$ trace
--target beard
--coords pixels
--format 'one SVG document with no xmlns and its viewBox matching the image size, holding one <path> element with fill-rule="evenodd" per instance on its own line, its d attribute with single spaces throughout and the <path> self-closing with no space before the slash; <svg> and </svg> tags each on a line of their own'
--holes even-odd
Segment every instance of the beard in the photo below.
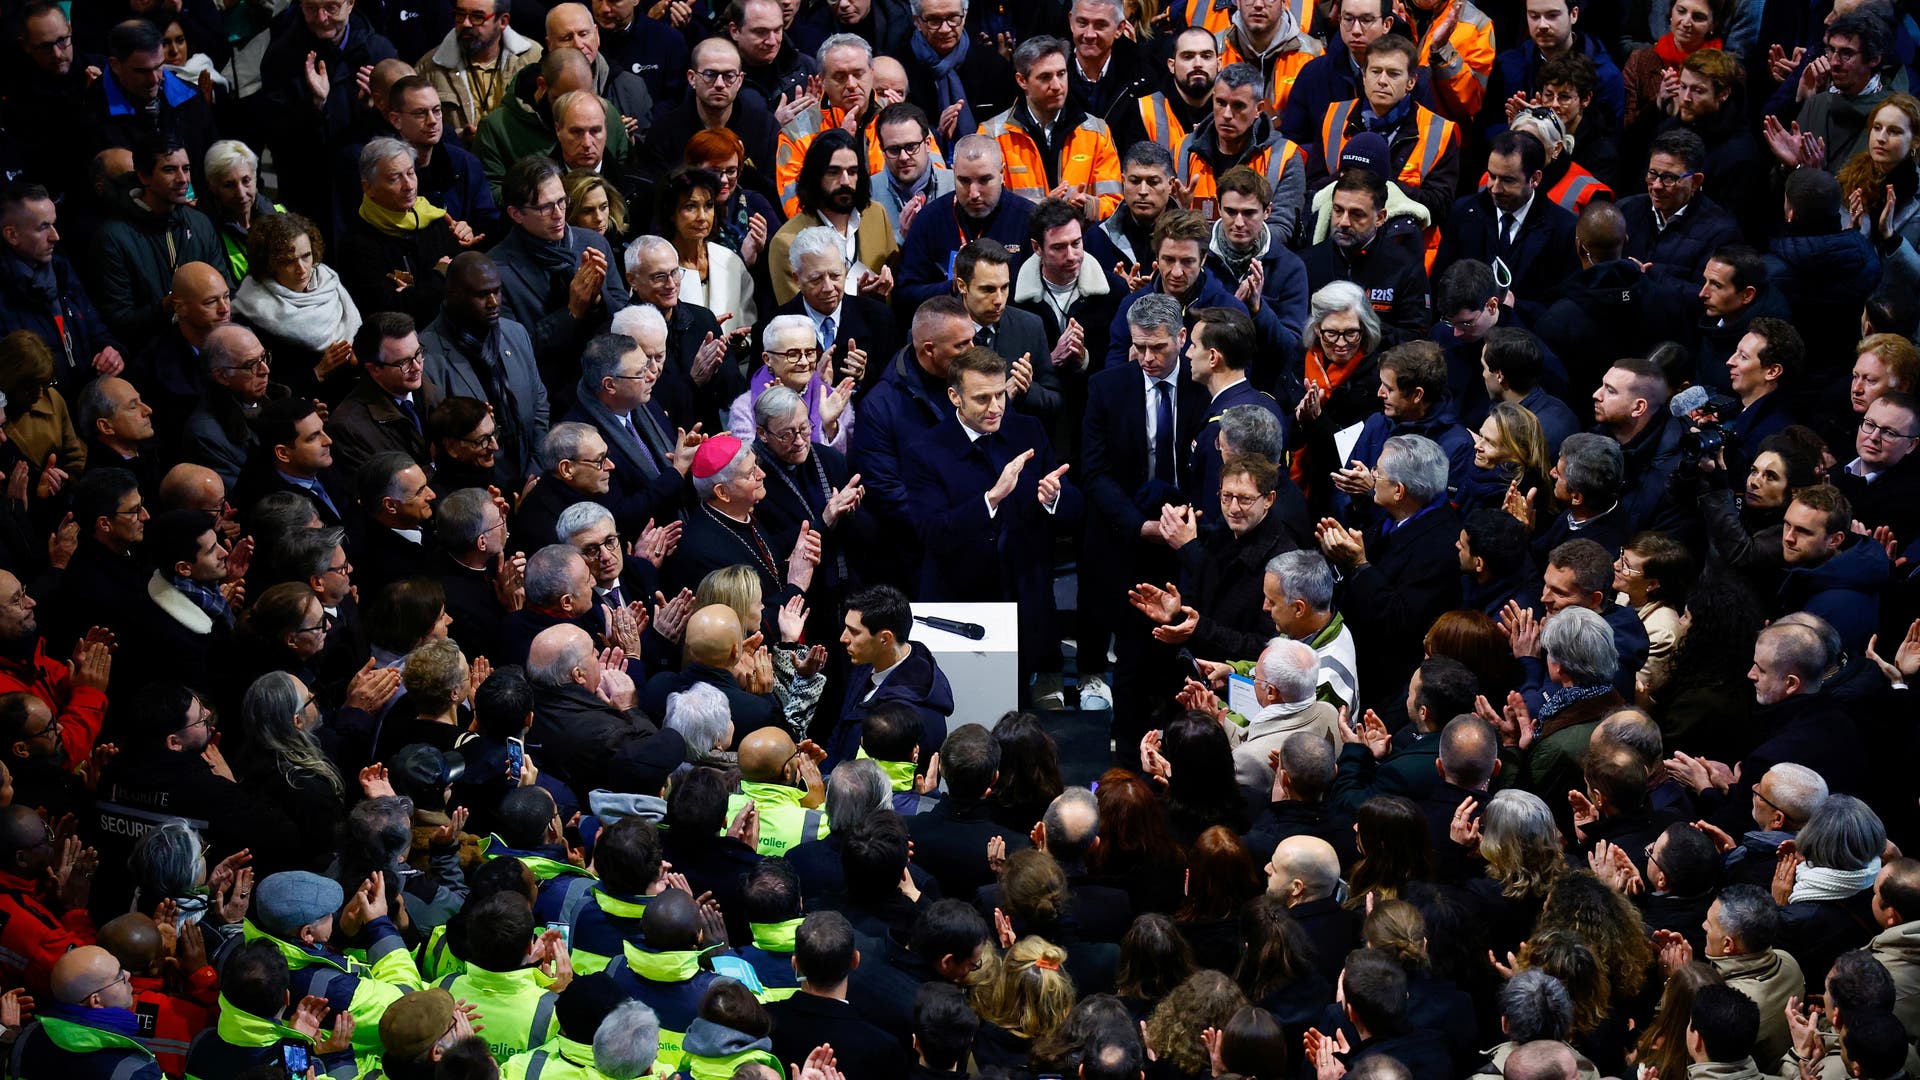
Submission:
<svg viewBox="0 0 1920 1080">
<path fill-rule="evenodd" d="M 838 213 L 844 213 L 851 212 L 854 208 L 856 200 L 856 190 L 852 185 L 831 189 L 827 195 L 827 207 Z"/>
</svg>

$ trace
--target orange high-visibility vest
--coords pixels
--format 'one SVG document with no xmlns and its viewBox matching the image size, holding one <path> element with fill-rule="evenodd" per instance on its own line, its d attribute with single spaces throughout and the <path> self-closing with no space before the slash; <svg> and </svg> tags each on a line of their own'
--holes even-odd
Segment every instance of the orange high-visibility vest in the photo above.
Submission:
<svg viewBox="0 0 1920 1080">
<path fill-rule="evenodd" d="M 1235 6 L 1232 0 L 1185 0 L 1184 11 L 1187 26 L 1203 28 L 1217 37 L 1230 25 Z M 1315 15 L 1315 6 L 1312 0 L 1289 0 L 1298 26 L 1304 34 L 1311 31 Z"/>
<path fill-rule="evenodd" d="M 1175 160 L 1177 180 L 1188 187 L 1190 207 L 1211 223 L 1218 218 L 1217 177 L 1204 157 L 1186 145 L 1192 141 L 1190 136 L 1182 144 Z M 1281 178 L 1289 167 L 1304 167 L 1304 156 L 1298 146 L 1282 137 L 1248 158 L 1241 164 L 1264 174 L 1273 190 L 1278 191 Z"/>
<path fill-rule="evenodd" d="M 1302 34 L 1303 48 L 1276 57 L 1270 74 L 1266 72 L 1258 57 L 1245 57 L 1230 43 L 1228 31 L 1222 31 L 1216 35 L 1222 66 L 1245 61 L 1261 68 L 1266 77 L 1266 99 L 1271 115 L 1277 118 L 1284 108 L 1299 74 L 1309 62 L 1324 54 L 1324 48 L 1316 38 Z"/>
<path fill-rule="evenodd" d="M 1162 91 L 1137 99 L 1141 119 L 1147 140 L 1159 143 L 1171 149 L 1179 146 L 1188 133 L 1170 107 L 1167 96 Z"/>
<path fill-rule="evenodd" d="M 1433 68 L 1431 74 L 1437 102 L 1448 118 L 1457 122 L 1474 117 L 1481 108 L 1496 55 L 1493 24 L 1489 18 L 1468 0 L 1448 0 L 1457 10 L 1457 21 L 1446 42 L 1454 47 L 1457 57 L 1445 66 Z M 1432 41 L 1429 31 L 1418 44 L 1417 66 L 1428 67 L 1432 64 L 1431 54 L 1438 44 Z M 1444 18 L 1444 6 L 1428 27 Z"/>
<path fill-rule="evenodd" d="M 800 212 L 797 185 L 806 152 L 814 138 L 821 132 L 841 125 L 845 117 L 844 110 L 822 105 L 796 116 L 780 133 L 776 150 L 775 177 L 785 215 L 790 218 Z M 868 175 L 877 175 L 885 169 L 885 153 L 877 132 L 877 114 L 861 130 Z M 937 145 L 929 139 L 931 167 L 945 169 L 947 165 Z"/>
<path fill-rule="evenodd" d="M 1571 163 L 1567 172 L 1547 193 L 1548 200 L 1578 216 L 1594 198 L 1603 198 L 1611 202 L 1615 197 L 1612 189 L 1577 163 Z M 1479 190 L 1486 190 L 1490 185 L 1490 177 L 1483 173 L 1479 183 Z"/>
<path fill-rule="evenodd" d="M 1413 149 L 1398 174 L 1384 178 L 1417 188 L 1437 164 L 1457 135 L 1456 124 L 1416 103 L 1414 112 L 1417 134 Z M 1361 104 L 1361 99 L 1351 99 L 1330 105 L 1322 125 L 1322 141 L 1329 170 L 1337 172 L 1341 151 L 1348 136 L 1347 128 Z M 1433 222 L 1425 229 L 1427 270 L 1431 273 L 1440 243 L 1439 223 Z"/>
<path fill-rule="evenodd" d="M 1121 204 L 1122 176 L 1119 156 L 1105 122 L 1089 116 L 1074 126 L 1059 149 L 1059 185 L 1077 185 L 1099 203 L 1095 220 L 1103 220 Z M 978 131 L 998 141 L 1003 154 L 1005 189 L 1039 203 L 1049 192 L 1047 171 L 1038 144 L 1009 109 L 983 123 Z"/>
</svg>

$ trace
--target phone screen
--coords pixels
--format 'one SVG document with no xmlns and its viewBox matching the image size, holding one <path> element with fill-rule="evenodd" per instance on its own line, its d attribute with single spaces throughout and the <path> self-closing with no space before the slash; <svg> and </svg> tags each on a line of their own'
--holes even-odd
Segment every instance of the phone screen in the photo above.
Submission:
<svg viewBox="0 0 1920 1080">
<path fill-rule="evenodd" d="M 310 1066 L 310 1056 L 308 1048 L 304 1045 L 290 1041 L 281 1043 L 283 1064 L 291 1080 L 297 1080 L 306 1076 Z"/>
<path fill-rule="evenodd" d="M 517 737 L 509 737 L 507 741 L 507 750 L 512 781 L 517 784 L 521 779 L 524 756 L 524 750 L 522 740 Z"/>
</svg>

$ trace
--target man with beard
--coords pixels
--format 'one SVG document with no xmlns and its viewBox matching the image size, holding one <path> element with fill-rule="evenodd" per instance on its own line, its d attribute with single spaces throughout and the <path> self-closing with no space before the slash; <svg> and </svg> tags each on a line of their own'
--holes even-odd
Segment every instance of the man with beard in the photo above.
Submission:
<svg viewBox="0 0 1920 1080">
<path fill-rule="evenodd" d="M 385 116 L 394 133 L 414 150 L 416 175 L 421 196 L 480 233 L 495 233 L 500 223 L 500 213 L 494 202 L 482 162 L 463 146 L 444 142 L 446 104 L 427 77 L 411 74 L 394 81 L 386 97 Z M 357 169 L 357 152 L 352 163 Z"/>
<path fill-rule="evenodd" d="M 1331 228 L 1327 238 L 1302 252 L 1310 294 L 1334 280 L 1350 280 L 1362 288 L 1379 314 L 1388 345 L 1426 335 L 1429 322 L 1427 307 L 1428 278 L 1419 260 L 1400 245 L 1391 242 L 1375 243 L 1387 217 L 1388 184 L 1380 175 L 1364 168 L 1344 168 L 1332 186 L 1329 212 Z M 1352 148 L 1385 157 L 1383 139 L 1369 133 L 1350 141 L 1364 145 Z"/>
<path fill-rule="evenodd" d="M 1033 202 L 1004 189 L 1004 158 L 998 142 L 982 133 L 963 137 L 955 143 L 953 156 L 954 192 L 931 201 L 915 219 L 902 251 L 899 284 L 894 290 L 896 310 L 904 314 L 914 312 L 923 301 L 950 291 L 952 262 L 964 245 L 981 237 L 998 240 L 1016 257 L 1022 252 Z"/>
<path fill-rule="evenodd" d="M 1191 330 L 1201 309 L 1219 307 L 1246 314 L 1246 306 L 1233 295 L 1232 287 L 1206 268 L 1207 250 L 1211 230 L 1198 214 L 1183 210 L 1170 210 L 1162 214 L 1154 232 L 1152 275 L 1121 301 L 1109 332 L 1109 344 L 1105 367 L 1119 366 L 1127 361 L 1130 335 L 1126 320 L 1129 308 L 1141 298 L 1159 292 L 1179 301 L 1187 330 Z"/>
<path fill-rule="evenodd" d="M 686 93 L 680 74 L 689 69 L 689 55 L 685 37 L 669 23 L 651 17 L 642 7 L 640 0 L 593 0 L 592 14 L 599 31 L 601 54 L 615 70 L 623 71 L 643 80 L 655 104 L 677 103 Z"/>
<path fill-rule="evenodd" d="M 785 305 L 800 291 L 789 254 L 793 241 L 803 230 L 818 226 L 832 227 L 846 248 L 849 292 L 885 297 L 893 287 L 893 265 L 900 260 L 891 225 L 883 214 L 872 212 L 871 177 L 857 137 L 837 127 L 821 133 L 810 143 L 795 186 L 800 210 L 769 240 L 768 261 L 776 301 Z"/>
<path fill-rule="evenodd" d="M 1188 132 L 1210 113 L 1214 80 L 1221 67 L 1218 46 L 1212 34 L 1199 27 L 1189 27 L 1175 36 L 1171 57 L 1166 61 L 1169 77 L 1162 81 L 1163 88 L 1111 111 L 1110 118 L 1115 146 L 1129 148 L 1142 141 L 1178 146 Z"/>
<path fill-rule="evenodd" d="M 1255 66 L 1263 84 L 1263 111 L 1274 117 L 1282 113 L 1301 70 L 1325 51 L 1319 39 L 1304 32 L 1299 17 L 1288 0 L 1241 0 L 1228 28 L 1219 36 L 1222 66 L 1245 63 Z"/>
<path fill-rule="evenodd" d="M 1463 259 L 1502 265 L 1507 270 L 1515 303 L 1524 317 L 1538 318 L 1573 269 L 1575 216 L 1548 197 L 1542 181 L 1547 152 L 1538 140 L 1525 133 L 1506 131 L 1493 138 L 1487 165 L 1487 189 L 1457 200 L 1449 211 L 1443 231 L 1444 238 L 1435 267 L 1437 273 Z"/>
<path fill-rule="evenodd" d="M 33 178 L 58 192 L 80 192 L 86 188 L 86 162 L 92 147 L 74 144 L 71 125 L 93 80 L 102 75 L 100 68 L 78 63 L 72 28 L 63 7 L 52 0 L 31 0 L 14 14 L 15 41 L 28 62 L 9 64 L 4 74 L 4 95 L 10 106 L 7 127 L 33 164 Z"/>
<path fill-rule="evenodd" d="M 416 65 L 419 74 L 429 80 L 442 101 L 446 121 L 465 143 L 474 141 L 481 119 L 501 105 L 521 71 L 538 63 L 543 55 L 542 46 L 511 28 L 510 0 L 455 0 L 453 6 L 454 30 Z"/>
<path fill-rule="evenodd" d="M 503 200 L 514 227 L 491 252 L 500 274 L 507 313 L 528 329 L 535 357 L 550 381 L 571 396 L 571 383 L 555 380 L 558 374 L 577 361 L 580 349 L 596 333 L 604 331 L 613 315 L 629 303 L 612 269 L 615 254 L 601 234 L 566 223 L 567 203 L 559 166 L 545 157 L 527 157 L 515 162 L 503 182 Z"/>
<path fill-rule="evenodd" d="M 674 422 L 690 430 L 701 424 L 709 433 L 724 430 L 724 420 L 733 400 L 747 387 L 739 366 L 729 360 L 730 349 L 753 328 L 741 327 L 724 331 L 712 310 L 681 300 L 679 256 L 672 243 L 659 236 L 643 235 L 629 244 L 625 258 L 626 281 L 632 292 L 633 306 L 652 307 L 666 322 L 665 368 L 654 389 L 660 406 Z M 614 319 L 613 332 L 635 336 L 625 309 Z"/>
<path fill-rule="evenodd" d="M 1677 73 L 1677 88 L 1673 100 L 1673 115 L 1661 122 L 1660 134 L 1684 127 L 1700 137 L 1705 147 L 1703 192 L 1741 221 L 1745 234 L 1761 236 L 1778 211 L 1762 195 L 1768 187 L 1765 151 L 1748 127 L 1742 102 L 1734 95 L 1743 75 L 1735 58 L 1720 49 L 1702 48 L 1689 55 Z"/>
<path fill-rule="evenodd" d="M 71 770 L 88 761 L 101 728 L 108 703 L 106 692 L 112 665 L 110 635 L 97 630 L 76 642 L 69 663 L 48 657 L 36 613 L 37 603 L 14 574 L 0 570 L 0 693 L 27 692 L 37 697 L 58 721 L 27 741 L 36 755 L 47 758 L 60 769 Z"/>
<path fill-rule="evenodd" d="M 622 531 L 637 538 L 650 522 L 664 525 L 677 518 L 691 505 L 691 491 L 685 480 L 701 437 L 677 430 L 653 398 L 667 358 L 667 328 L 664 318 L 652 307 L 640 304 L 625 333 L 602 334 L 592 340 L 580 358 L 581 373 L 576 401 L 564 419 L 592 426 L 602 436 L 612 469 L 602 502 L 614 512 Z"/>
<path fill-rule="evenodd" d="M 546 436 L 549 420 L 547 391 L 536 369 L 534 347 L 525 327 L 510 318 L 502 318 L 503 290 L 500 272 L 490 257 L 478 252 L 465 252 L 452 261 L 447 272 L 447 299 L 441 315 L 419 336 L 426 355 L 425 377 L 451 396 L 478 398 L 491 404 L 499 445 L 500 468 L 517 482 L 532 475 L 535 452 Z"/>
<path fill-rule="evenodd" d="M 90 85 L 83 105 L 92 147 L 116 146 L 134 149 L 144 140 L 163 137 L 186 147 L 191 168 L 203 185 L 208 179 L 197 174 L 216 135 L 211 105 L 199 92 L 164 66 L 160 27 L 147 19 L 130 19 L 115 26 L 107 38 L 107 71 Z M 69 123 L 75 116 L 69 111 L 64 115 Z"/>
</svg>

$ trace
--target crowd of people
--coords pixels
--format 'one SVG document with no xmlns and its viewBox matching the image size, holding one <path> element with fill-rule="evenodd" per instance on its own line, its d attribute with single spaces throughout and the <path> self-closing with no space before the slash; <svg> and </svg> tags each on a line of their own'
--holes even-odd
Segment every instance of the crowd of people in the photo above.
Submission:
<svg viewBox="0 0 1920 1080">
<path fill-rule="evenodd" d="M 969 1080 L 1461 1080 L 1911 1080 L 1920 1023 L 1920 725 L 1920 97 L 1920 8 L 1881 0 L 590 0 L 3 0 L 0 115 L 0 1074 L 23 1080 Z M 1008 688 L 945 672 L 916 609 L 953 603 L 1013 604 L 1019 639 Z M 973 723 L 1011 688 L 1019 709 Z"/>
</svg>

